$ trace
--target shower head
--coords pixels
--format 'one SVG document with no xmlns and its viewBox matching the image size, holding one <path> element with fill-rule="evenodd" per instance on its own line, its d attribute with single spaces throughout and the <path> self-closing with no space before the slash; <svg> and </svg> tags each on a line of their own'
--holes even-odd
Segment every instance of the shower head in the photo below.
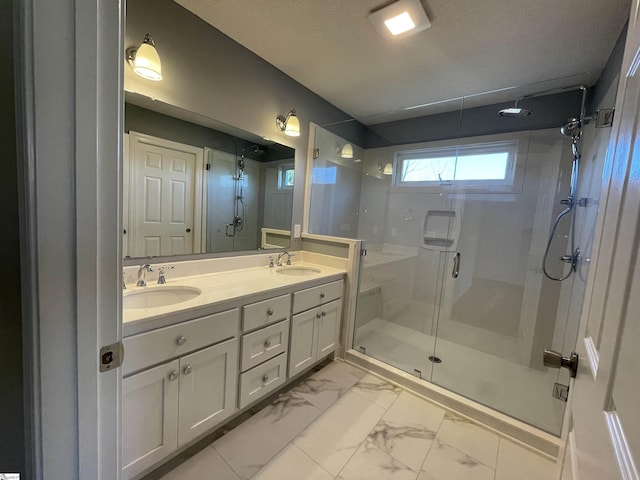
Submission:
<svg viewBox="0 0 640 480">
<path fill-rule="evenodd" d="M 580 119 L 576 118 L 571 118 L 566 121 L 566 123 L 561 126 L 560 130 L 563 136 L 564 135 L 572 138 L 572 140 L 576 140 L 580 138 L 581 134 L 581 123 Z"/>
<path fill-rule="evenodd" d="M 531 115 L 533 113 L 531 110 L 519 107 L 519 103 L 520 99 L 515 101 L 514 106 L 503 109 L 498 112 L 499 115 L 503 117 L 523 117 Z"/>
</svg>

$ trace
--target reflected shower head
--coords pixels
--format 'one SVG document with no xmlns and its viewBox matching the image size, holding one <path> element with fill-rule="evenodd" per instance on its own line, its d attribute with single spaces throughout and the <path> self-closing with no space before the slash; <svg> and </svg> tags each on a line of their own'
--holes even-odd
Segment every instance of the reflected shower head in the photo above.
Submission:
<svg viewBox="0 0 640 480">
<path fill-rule="evenodd" d="M 581 134 L 581 121 L 577 118 L 571 118 L 566 121 L 566 123 L 561 126 L 560 130 L 563 135 L 568 136 L 575 140 L 580 138 Z"/>
<path fill-rule="evenodd" d="M 521 99 L 515 101 L 514 106 L 503 109 L 498 112 L 499 115 L 503 117 L 523 117 L 531 115 L 533 113 L 531 110 L 519 107 L 519 102 Z"/>
</svg>

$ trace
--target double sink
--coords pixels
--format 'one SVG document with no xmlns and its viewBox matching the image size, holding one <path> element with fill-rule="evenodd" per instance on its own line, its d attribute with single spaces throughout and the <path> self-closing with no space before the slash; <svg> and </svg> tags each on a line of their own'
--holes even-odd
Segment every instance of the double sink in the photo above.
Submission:
<svg viewBox="0 0 640 480">
<path fill-rule="evenodd" d="M 190 286 L 170 285 L 163 285 L 155 287 L 146 287 L 143 289 L 125 292 L 123 296 L 123 309 L 143 309 L 169 306 L 192 300 L 201 295 L 203 291 L 199 288 Z M 321 270 L 313 267 L 303 266 L 289 266 L 275 269 L 276 274 L 280 275 L 297 277 L 314 275 L 321 272 Z"/>
</svg>

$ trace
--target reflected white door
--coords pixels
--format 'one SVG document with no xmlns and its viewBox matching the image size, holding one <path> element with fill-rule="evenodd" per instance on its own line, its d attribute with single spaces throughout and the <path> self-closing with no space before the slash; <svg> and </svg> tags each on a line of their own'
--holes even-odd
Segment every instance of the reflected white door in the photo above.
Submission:
<svg viewBox="0 0 640 480">
<path fill-rule="evenodd" d="M 588 283 L 577 346 L 580 362 L 578 373 L 573 385 L 572 414 L 573 428 L 569 438 L 569 461 L 565 461 L 563 479 L 577 478 L 581 480 L 624 479 L 639 479 L 637 467 L 640 461 L 640 411 L 638 399 L 640 395 L 640 357 L 637 352 L 637 345 L 640 340 L 640 233 L 640 148 L 637 144 L 640 137 L 640 75 L 638 68 L 640 57 L 640 27 L 637 20 L 638 0 L 634 0 L 616 103 L 616 117 L 612 133 L 609 156 L 605 169 L 603 194 L 591 268 L 592 276 Z"/>
<path fill-rule="evenodd" d="M 199 253 L 201 241 L 202 196 L 201 173 L 203 166 L 203 149 L 131 132 L 130 137 L 130 166 L 129 255 L 133 257 L 146 256 L 164 256 L 195 253 Z"/>
</svg>

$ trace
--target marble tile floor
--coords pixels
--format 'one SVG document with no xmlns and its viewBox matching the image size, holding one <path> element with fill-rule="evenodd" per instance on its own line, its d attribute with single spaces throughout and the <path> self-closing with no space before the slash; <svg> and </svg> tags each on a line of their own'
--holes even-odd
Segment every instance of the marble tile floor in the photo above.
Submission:
<svg viewBox="0 0 640 480">
<path fill-rule="evenodd" d="M 163 476 L 162 480 L 382 480 L 485 480 L 531 479 L 542 480 L 557 478 L 555 462 L 407 391 L 347 363 L 334 361 L 277 398 L 269 405 Z"/>
</svg>

